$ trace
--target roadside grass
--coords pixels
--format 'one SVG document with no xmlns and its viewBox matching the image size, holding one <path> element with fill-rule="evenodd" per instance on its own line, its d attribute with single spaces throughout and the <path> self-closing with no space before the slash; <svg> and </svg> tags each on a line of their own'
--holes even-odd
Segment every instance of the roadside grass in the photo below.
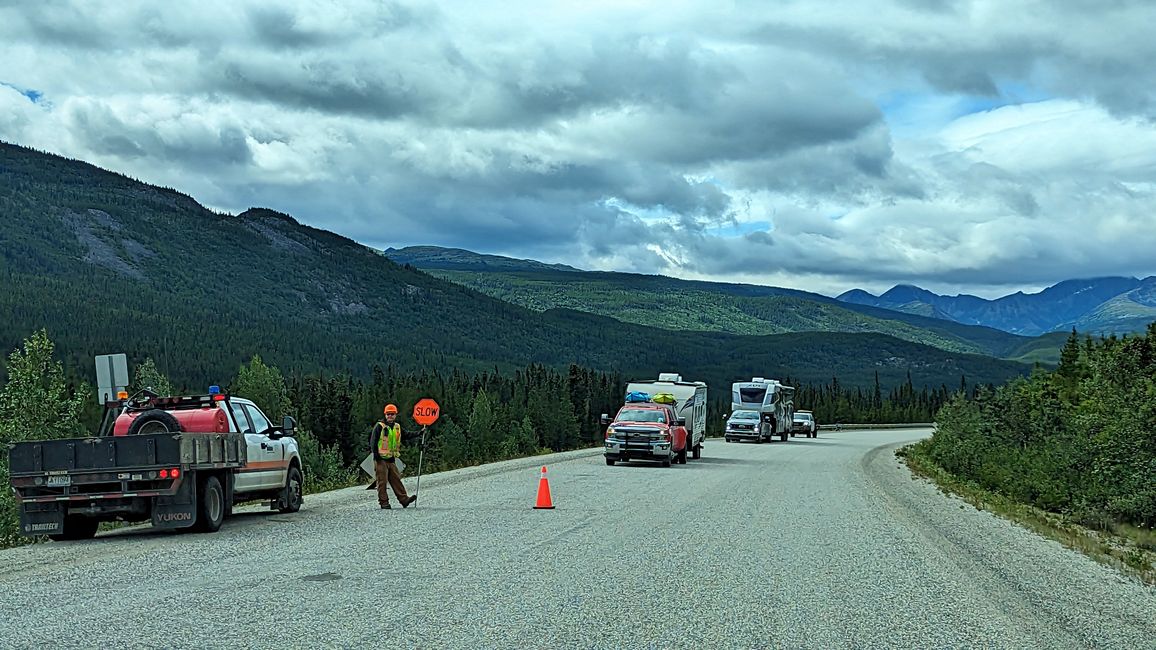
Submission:
<svg viewBox="0 0 1156 650">
<path fill-rule="evenodd" d="M 1068 516 L 1039 509 L 985 489 L 972 482 L 953 475 L 936 464 L 928 452 L 928 440 L 898 448 L 895 454 L 915 475 L 930 480 L 944 495 L 953 495 L 980 510 L 985 510 L 1005 518 L 1047 538 L 1057 541 L 1066 547 L 1083 553 L 1093 559 L 1149 585 L 1156 586 L 1156 531 L 1113 522 L 1105 522 L 1100 530 L 1078 524 Z"/>
</svg>

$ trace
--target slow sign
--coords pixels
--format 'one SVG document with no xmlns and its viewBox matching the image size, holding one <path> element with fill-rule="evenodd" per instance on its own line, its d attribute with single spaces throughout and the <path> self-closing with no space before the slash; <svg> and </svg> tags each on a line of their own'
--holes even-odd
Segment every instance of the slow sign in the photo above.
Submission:
<svg viewBox="0 0 1156 650">
<path fill-rule="evenodd" d="M 440 407 L 434 399 L 425 398 L 417 402 L 414 407 L 413 416 L 414 421 L 423 426 L 429 426 L 435 423 L 438 419 L 440 415 Z"/>
</svg>

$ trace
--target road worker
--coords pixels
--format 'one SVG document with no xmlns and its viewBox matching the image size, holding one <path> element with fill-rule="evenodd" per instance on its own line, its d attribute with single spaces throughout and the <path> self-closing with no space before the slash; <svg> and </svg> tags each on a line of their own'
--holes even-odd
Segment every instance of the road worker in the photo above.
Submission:
<svg viewBox="0 0 1156 650">
<path fill-rule="evenodd" d="M 403 508 L 407 507 L 416 501 L 417 495 L 409 496 L 404 486 L 396 462 L 400 455 L 400 447 L 402 435 L 401 425 L 396 422 L 398 410 L 394 404 L 387 404 L 383 410 L 384 418 L 375 424 L 370 435 L 370 446 L 374 461 L 377 491 L 380 508 L 385 509 L 391 508 L 387 492 L 387 483 L 393 490 Z"/>
</svg>

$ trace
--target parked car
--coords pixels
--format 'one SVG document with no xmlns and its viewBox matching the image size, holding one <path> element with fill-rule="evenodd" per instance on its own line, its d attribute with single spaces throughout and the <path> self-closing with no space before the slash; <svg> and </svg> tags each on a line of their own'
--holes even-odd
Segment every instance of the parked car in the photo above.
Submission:
<svg viewBox="0 0 1156 650">
<path fill-rule="evenodd" d="M 91 539 L 102 521 L 151 521 L 155 529 L 191 528 L 206 532 L 216 532 L 237 503 L 263 499 L 279 512 L 296 512 L 302 505 L 303 477 L 293 417 L 285 417 L 282 426 L 275 426 L 252 401 L 227 396 L 214 386 L 207 395 L 186 397 L 146 397 L 106 402 L 106 426 L 94 437 L 26 441 L 13 444 L 9 452 L 10 482 L 19 504 L 20 532 L 25 535 L 46 535 L 55 540 Z"/>
<path fill-rule="evenodd" d="M 636 380 L 627 384 L 627 394 L 644 394 L 654 396 L 665 393 L 675 398 L 675 403 L 671 404 L 676 416 L 685 420 L 689 439 L 687 447 L 693 459 L 700 459 L 706 438 L 707 406 L 707 385 L 702 382 L 683 381 L 681 375 L 674 373 L 660 373 L 657 380 Z"/>
<path fill-rule="evenodd" d="M 817 437 L 818 425 L 810 411 L 797 411 L 793 416 L 791 431 L 792 436 L 803 434 L 810 438 Z"/>
<path fill-rule="evenodd" d="M 794 409 L 793 400 L 796 389 L 777 380 L 760 377 L 756 377 L 748 382 L 737 382 L 732 385 L 732 408 L 734 412 L 751 410 L 759 412 L 760 416 L 759 436 L 757 441 L 770 440 L 776 436 L 782 441 L 786 441 L 790 432 Z"/>
<path fill-rule="evenodd" d="M 677 418 L 669 405 L 641 402 L 625 404 L 611 422 L 606 414 L 602 414 L 602 422 L 609 425 L 605 435 L 605 459 L 608 466 L 620 461 L 645 460 L 659 462 L 665 467 L 670 467 L 673 463 L 686 464 L 688 435 L 685 419 Z"/>
<path fill-rule="evenodd" d="M 731 414 L 727 421 L 724 435 L 726 442 L 731 442 L 745 440 L 752 440 L 756 442 L 762 442 L 764 438 L 760 431 L 760 412 L 752 410 L 738 410 Z"/>
</svg>

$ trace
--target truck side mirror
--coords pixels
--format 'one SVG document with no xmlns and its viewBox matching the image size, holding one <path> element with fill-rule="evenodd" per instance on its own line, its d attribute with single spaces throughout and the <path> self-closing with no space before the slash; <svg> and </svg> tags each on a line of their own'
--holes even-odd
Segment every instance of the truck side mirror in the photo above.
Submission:
<svg viewBox="0 0 1156 650">
<path fill-rule="evenodd" d="M 609 424 L 610 420 L 609 415 L 607 414 L 601 414 L 600 419 L 600 421 L 601 425 L 605 426 Z"/>
<path fill-rule="evenodd" d="M 295 419 L 289 416 L 285 416 L 283 421 L 283 425 L 282 430 L 285 436 L 292 436 L 295 428 Z"/>
</svg>

